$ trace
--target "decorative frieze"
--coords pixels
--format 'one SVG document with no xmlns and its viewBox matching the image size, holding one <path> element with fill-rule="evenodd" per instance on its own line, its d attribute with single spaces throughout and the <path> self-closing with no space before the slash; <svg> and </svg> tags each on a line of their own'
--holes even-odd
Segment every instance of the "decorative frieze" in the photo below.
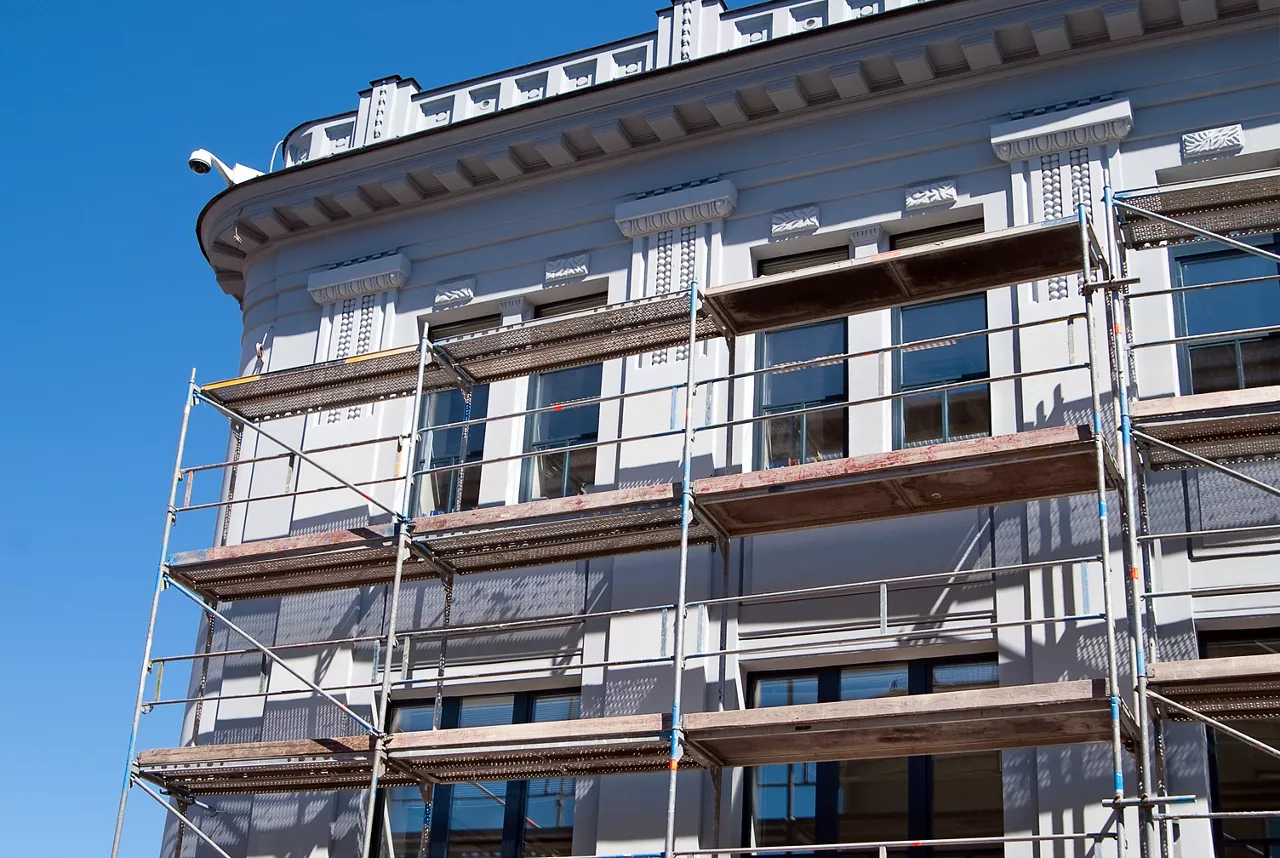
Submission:
<svg viewBox="0 0 1280 858">
<path fill-rule="evenodd" d="M 469 303 L 474 297 L 475 283 L 475 278 L 467 278 L 440 284 L 436 287 L 434 302 L 435 310 Z"/>
<path fill-rule="evenodd" d="M 410 260 L 401 253 L 388 252 L 338 264 L 325 271 L 310 275 L 308 279 L 308 291 L 316 302 L 322 305 L 378 293 L 398 288 L 406 283 L 412 266 Z"/>
<path fill-rule="evenodd" d="M 719 179 L 671 190 L 646 194 L 634 200 L 620 204 L 615 209 L 615 220 L 622 233 L 629 238 L 648 235 L 689 225 L 729 217 L 737 203 L 737 190 L 731 182 Z"/>
<path fill-rule="evenodd" d="M 1128 100 L 1082 106 L 1031 116 L 993 125 L 991 131 L 991 142 L 996 156 L 1007 162 L 1029 159 L 1078 147 L 1115 142 L 1127 136 L 1133 128 L 1132 111 Z"/>
<path fill-rule="evenodd" d="M 578 279 L 587 276 L 589 269 L 589 252 L 574 255 L 550 259 L 546 261 L 545 276 L 545 282 L 548 284 Z"/>
<path fill-rule="evenodd" d="M 940 206 L 950 206 L 955 204 L 957 200 L 957 187 L 954 179 L 944 179 L 927 184 L 908 188 L 905 192 L 905 210 L 913 211 Z"/>
<path fill-rule="evenodd" d="M 774 212 L 771 217 L 771 235 L 776 238 L 811 232 L 819 228 L 819 208 L 816 204 L 793 209 Z"/>
<path fill-rule="evenodd" d="M 1184 160 L 1226 156 L 1238 154 L 1243 148 L 1243 129 L 1241 123 L 1222 127 L 1202 130 L 1182 135 L 1181 140 L 1182 156 Z"/>
</svg>

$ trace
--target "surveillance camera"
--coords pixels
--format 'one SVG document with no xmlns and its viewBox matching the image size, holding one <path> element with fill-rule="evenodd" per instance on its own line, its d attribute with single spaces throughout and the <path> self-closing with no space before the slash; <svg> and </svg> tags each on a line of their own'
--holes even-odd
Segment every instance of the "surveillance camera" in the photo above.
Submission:
<svg viewBox="0 0 1280 858">
<path fill-rule="evenodd" d="M 213 164 L 213 156 L 206 150 L 200 149 L 192 152 L 189 158 L 188 165 L 192 172 L 198 175 L 208 174 L 212 170 Z"/>
<path fill-rule="evenodd" d="M 216 169 L 228 186 L 233 186 L 241 182 L 263 175 L 260 171 L 237 163 L 230 167 L 207 150 L 199 149 L 192 152 L 188 161 L 188 166 L 195 174 L 202 175 L 207 174 Z"/>
</svg>

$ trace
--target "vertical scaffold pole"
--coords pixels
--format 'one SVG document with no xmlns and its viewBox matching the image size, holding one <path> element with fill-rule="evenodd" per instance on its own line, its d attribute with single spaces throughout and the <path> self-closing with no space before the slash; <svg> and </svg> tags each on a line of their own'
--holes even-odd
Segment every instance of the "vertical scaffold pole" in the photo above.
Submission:
<svg viewBox="0 0 1280 858">
<path fill-rule="evenodd" d="M 1123 746 L 1120 710 L 1118 656 L 1113 598 L 1113 572 L 1111 558 L 1107 495 L 1106 453 L 1102 423 L 1102 404 L 1097 372 L 1100 358 L 1096 329 L 1099 320 L 1095 307 L 1095 290 L 1091 283 L 1091 251 L 1088 233 L 1089 224 L 1086 204 L 1078 205 L 1078 216 L 1081 233 L 1085 299 L 1093 436 L 1095 451 L 1100 549 L 1102 569 L 1109 699 L 1111 719 L 1111 737 L 1113 772 L 1113 800 L 1119 803 L 1124 799 Z M 1117 804 L 1115 808 L 1117 831 L 1117 856 L 1125 855 L 1124 816 L 1123 805 Z"/>
<path fill-rule="evenodd" d="M 677 598 L 673 626 L 673 700 L 671 714 L 671 729 L 668 798 L 664 853 L 667 858 L 674 857 L 678 770 L 683 741 L 681 715 L 684 662 L 684 623 L 687 606 L 687 580 L 689 545 L 689 532 L 692 514 L 692 469 L 693 441 L 692 402 L 695 380 L 695 372 L 698 295 L 696 280 L 689 283 L 689 329 L 687 374 L 685 396 L 681 499 L 681 526 Z"/>
<path fill-rule="evenodd" d="M 421 412 L 422 394 L 428 343 L 425 329 L 420 340 L 416 383 L 409 418 L 410 429 L 404 478 L 405 482 L 400 494 L 399 519 L 395 522 L 396 556 L 393 579 L 389 592 L 389 605 L 382 671 L 382 681 L 378 698 L 374 703 L 374 722 L 379 730 L 386 731 L 391 692 L 392 675 L 398 641 L 397 636 L 397 622 L 403 570 L 410 551 L 409 515 L 417 449 L 419 416 Z M 376 835 L 375 829 L 377 810 L 379 781 L 386 764 L 387 732 L 376 736 L 361 854 L 361 858 L 369 858 Z"/>
<path fill-rule="evenodd" d="M 168 548 L 172 530 L 176 522 L 176 505 L 178 485 L 182 478 L 182 462 L 192 406 L 195 400 L 195 382 L 196 372 L 193 368 L 188 385 L 163 531 L 160 556 L 150 612 L 126 762 L 110 858 L 118 858 L 128 795 L 133 781 L 133 768 L 140 722 L 151 663 L 151 656 L 160 598 L 164 589 L 168 568 Z"/>
<path fill-rule="evenodd" d="M 1112 324 L 1108 336 L 1115 355 L 1113 384 L 1119 402 L 1122 446 L 1120 453 L 1123 478 L 1122 499 L 1126 538 L 1124 548 L 1130 643 L 1134 653 L 1136 696 L 1135 714 L 1139 727 L 1139 775 L 1144 803 L 1138 806 L 1144 853 L 1149 857 L 1157 854 L 1158 847 L 1153 809 L 1146 801 L 1154 796 L 1152 773 L 1154 762 L 1147 692 L 1145 608 L 1140 585 L 1144 577 L 1139 567 L 1140 549 L 1137 530 L 1139 523 L 1135 492 L 1137 482 L 1130 410 L 1131 379 L 1127 316 L 1122 295 L 1113 291 L 1108 299 Z M 1115 270 L 1117 256 L 1114 235 L 1115 209 L 1111 186 L 1104 187 L 1105 216 L 1107 221 L 1107 250 L 1111 267 Z"/>
</svg>

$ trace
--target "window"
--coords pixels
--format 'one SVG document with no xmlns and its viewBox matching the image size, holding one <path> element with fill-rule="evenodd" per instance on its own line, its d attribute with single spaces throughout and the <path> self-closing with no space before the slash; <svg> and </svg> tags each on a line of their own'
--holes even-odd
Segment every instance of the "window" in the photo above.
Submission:
<svg viewBox="0 0 1280 858">
<path fill-rule="evenodd" d="M 526 423 L 526 452 L 540 454 L 523 461 L 521 501 L 565 497 L 584 493 L 594 485 L 597 456 L 597 448 L 565 449 L 598 441 L 599 403 L 593 403 L 530 415 Z M 603 365 L 597 364 L 540 374 L 530 379 L 528 407 L 532 409 L 549 408 L 574 401 L 600 397 Z M 605 305 L 605 295 L 601 293 L 589 296 L 536 307 L 535 318 L 545 318 L 568 314 Z"/>
<path fill-rule="evenodd" d="M 843 407 L 793 414 L 829 404 L 836 406 L 847 402 L 847 363 L 838 362 L 831 365 L 758 375 L 756 395 L 760 415 L 781 415 L 761 422 L 757 431 L 757 468 L 773 468 L 844 457 L 847 453 L 847 410 Z M 757 340 L 761 368 L 777 367 L 831 355 L 839 355 L 847 352 L 847 325 L 843 319 L 764 333 Z M 832 248 L 759 261 L 757 274 L 761 276 L 795 270 L 848 259 L 847 247 Z"/>
<path fill-rule="evenodd" d="M 1269 278 L 1251 283 L 1175 292 L 1175 304 L 1180 335 L 1189 336 L 1230 332 L 1280 324 L 1280 267 L 1275 263 L 1247 253 L 1232 251 L 1181 257 L 1177 261 L 1177 285 L 1180 289 L 1224 281 L 1251 278 Z M 1280 332 L 1250 336 L 1213 339 L 1183 345 L 1179 357 L 1183 389 L 1190 394 L 1280 384 Z M 1268 249 L 1275 251 L 1280 245 L 1271 245 Z"/>
<path fill-rule="evenodd" d="M 479 502 L 481 467 L 454 468 L 449 470 L 435 470 L 480 461 L 483 457 L 486 427 L 484 423 L 470 426 L 467 432 L 466 450 L 462 449 L 462 427 L 424 432 L 419 445 L 415 471 L 433 470 L 430 474 L 420 479 L 415 487 L 419 498 L 415 506 L 425 512 L 450 512 L 475 508 Z M 461 390 L 453 389 L 433 393 L 424 398 L 419 424 L 422 429 L 462 422 L 468 419 Z M 500 325 L 500 317 L 491 316 L 472 320 L 428 327 L 429 336 L 435 342 L 495 328 Z M 470 416 L 473 421 L 487 417 L 488 386 L 473 388 Z"/>
<path fill-rule="evenodd" d="M 986 335 L 953 339 L 949 336 L 986 329 L 987 325 L 986 296 L 981 294 L 957 299 L 905 307 L 897 311 L 896 343 L 903 344 L 931 341 L 925 344 L 902 349 L 897 356 L 897 391 L 902 392 L 951 384 L 990 377 Z M 987 436 L 991 431 L 990 388 L 986 383 L 948 388 L 899 398 L 897 412 L 897 447 L 910 447 Z"/>
<path fill-rule="evenodd" d="M 462 450 L 462 426 L 435 431 L 429 428 L 462 422 L 468 419 L 463 395 L 459 389 L 431 393 L 424 401 L 422 427 L 428 430 L 421 440 L 418 471 L 431 470 L 426 480 L 422 503 L 426 511 L 450 512 L 477 508 L 479 501 L 481 466 L 458 468 L 450 467 L 483 460 L 486 424 L 472 425 L 468 428 L 466 450 Z M 487 417 L 488 386 L 479 386 L 473 389 L 469 419 L 475 420 Z"/>
<path fill-rule="evenodd" d="M 1213 812 L 1252 811 L 1271 811 L 1280 805 L 1280 761 L 1206 726 L 1210 748 L 1211 804 Z M 1212 827 L 1217 858 L 1277 858 L 1280 854 L 1280 818 L 1237 818 L 1214 820 Z M 1217 635 L 1202 640 L 1201 655 L 1208 658 L 1270 654 L 1280 653 L 1280 630 L 1270 629 Z M 1280 718 L 1259 718 L 1231 723 L 1234 728 L 1274 747 L 1280 746 Z"/>
<path fill-rule="evenodd" d="M 423 853 L 430 858 L 515 858 L 525 856 L 564 856 L 572 854 L 575 782 L 573 777 L 435 786 L 429 821 L 422 791 L 415 787 L 393 787 L 384 791 L 381 858 L 419 858 Z M 580 716 L 580 696 L 576 693 L 521 694 L 445 700 L 441 715 L 442 729 L 576 719 Z M 393 713 L 392 728 L 395 732 L 432 729 L 433 704 L 398 707 Z M 427 852 L 422 853 L 423 829 L 429 825 Z"/>
<path fill-rule="evenodd" d="M 764 766 L 751 770 L 750 823 L 757 847 L 843 842 L 999 836 L 1003 833 L 1003 788 L 999 751 L 956 755 Z M 848 668 L 837 667 L 790 675 L 767 675 L 754 679 L 752 704 L 757 707 L 876 698 L 997 686 L 995 659 L 953 661 L 922 661 Z M 998 858 L 1004 849 L 994 846 L 932 849 L 932 858 Z M 918 850 L 888 853 L 896 858 L 929 854 Z"/>
</svg>

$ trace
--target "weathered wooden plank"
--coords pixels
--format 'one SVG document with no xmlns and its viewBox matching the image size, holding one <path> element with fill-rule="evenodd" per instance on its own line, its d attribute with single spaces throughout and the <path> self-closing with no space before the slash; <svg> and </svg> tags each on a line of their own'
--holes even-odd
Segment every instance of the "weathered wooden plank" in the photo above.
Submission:
<svg viewBox="0 0 1280 858">
<path fill-rule="evenodd" d="M 246 560 L 261 560 L 267 558 L 311 551 L 334 550 L 361 546 L 391 538 L 392 528 L 385 526 L 376 526 L 259 540 L 237 544 L 183 552 L 172 555 L 169 562 L 171 567 L 183 567 Z"/>
<path fill-rule="evenodd" d="M 414 519 L 412 529 L 415 535 L 439 534 L 468 529 L 526 524 L 564 516 L 598 514 L 640 505 L 672 502 L 676 499 L 675 488 L 671 483 L 651 486 L 603 491 L 560 498 L 538 500 L 517 504 L 488 507 Z"/>
<path fill-rule="evenodd" d="M 1280 654 L 1260 654 L 1256 655 L 1152 663 L 1148 668 L 1149 685 L 1158 688 L 1168 686 L 1238 682 L 1246 683 L 1272 679 L 1280 679 Z"/>
<path fill-rule="evenodd" d="M 1193 417 L 1199 414 L 1226 410 L 1274 406 L 1280 409 L 1280 386 L 1267 386 L 1183 396 L 1174 396 L 1140 400 L 1131 405 L 1131 416 L 1135 422 L 1159 420 L 1174 417 Z"/>
</svg>

